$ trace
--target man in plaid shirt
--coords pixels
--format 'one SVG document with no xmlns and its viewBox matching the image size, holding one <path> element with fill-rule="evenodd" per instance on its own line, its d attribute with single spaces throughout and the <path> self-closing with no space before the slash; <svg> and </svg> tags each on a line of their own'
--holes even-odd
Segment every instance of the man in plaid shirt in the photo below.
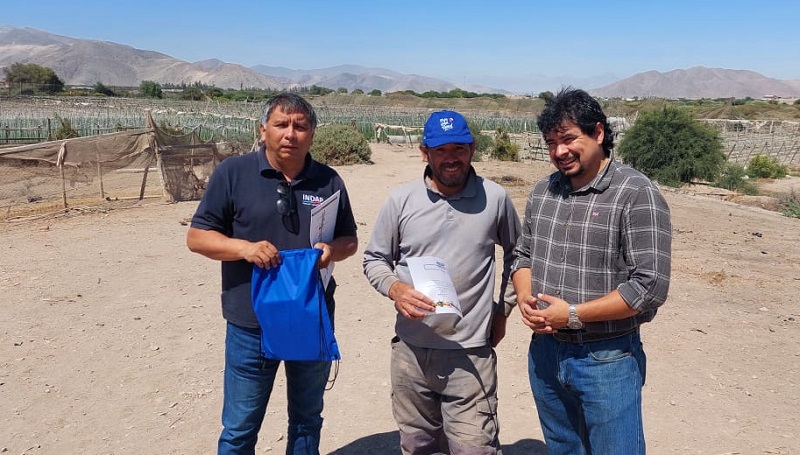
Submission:
<svg viewBox="0 0 800 455">
<path fill-rule="evenodd" d="M 670 281 L 671 227 L 669 208 L 656 186 L 640 172 L 613 160 L 613 133 L 599 103 L 584 91 L 567 88 L 548 103 L 536 122 L 548 146 L 550 158 L 557 171 L 534 186 L 527 200 L 522 233 L 516 244 L 512 278 L 524 323 L 533 330 L 529 353 L 529 378 L 549 454 L 645 454 L 641 404 L 641 389 L 645 381 L 646 357 L 640 340 L 639 325 L 651 321 L 667 296 Z"/>
</svg>

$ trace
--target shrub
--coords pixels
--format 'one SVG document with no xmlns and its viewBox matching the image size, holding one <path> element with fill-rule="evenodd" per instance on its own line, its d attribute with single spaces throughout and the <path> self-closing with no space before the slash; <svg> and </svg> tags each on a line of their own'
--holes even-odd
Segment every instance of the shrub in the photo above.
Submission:
<svg viewBox="0 0 800 455">
<path fill-rule="evenodd" d="M 758 154 L 751 159 L 747 167 L 747 175 L 753 178 L 782 178 L 786 176 L 788 172 L 787 166 L 781 165 L 775 157 L 770 157 Z"/>
<path fill-rule="evenodd" d="M 486 153 L 490 150 L 493 141 L 491 137 L 482 133 L 477 123 L 472 120 L 467 120 L 469 130 L 473 137 L 475 146 L 475 150 L 472 161 L 481 161 Z"/>
<path fill-rule="evenodd" d="M 54 137 L 58 140 L 80 137 L 77 130 L 73 128 L 69 119 L 63 118 L 56 114 L 56 118 L 59 123 L 59 127 L 55 130 Z"/>
<path fill-rule="evenodd" d="M 661 109 L 644 113 L 626 133 L 617 150 L 619 155 L 624 161 L 658 182 L 670 186 L 678 186 L 696 179 L 714 181 L 721 171 L 726 159 L 719 133 L 710 127 L 701 123 L 684 111 L 674 107 L 667 106 Z"/>
<path fill-rule="evenodd" d="M 743 166 L 731 163 L 727 163 L 717 179 L 714 183 L 714 186 L 738 192 L 747 195 L 756 195 L 758 191 L 757 187 L 751 182 L 747 178 L 745 170 Z"/>
<path fill-rule="evenodd" d="M 310 153 L 315 160 L 332 166 L 365 163 L 371 164 L 371 152 L 367 140 L 356 130 L 348 125 L 326 125 L 317 128 Z"/>
<path fill-rule="evenodd" d="M 493 158 L 503 161 L 519 161 L 519 146 L 511 141 L 509 134 L 502 128 L 497 128 L 490 155 Z"/>
<path fill-rule="evenodd" d="M 783 207 L 783 214 L 788 217 L 800 218 L 800 196 L 797 195 L 793 189 L 790 194 L 780 199 L 781 204 Z"/>
</svg>

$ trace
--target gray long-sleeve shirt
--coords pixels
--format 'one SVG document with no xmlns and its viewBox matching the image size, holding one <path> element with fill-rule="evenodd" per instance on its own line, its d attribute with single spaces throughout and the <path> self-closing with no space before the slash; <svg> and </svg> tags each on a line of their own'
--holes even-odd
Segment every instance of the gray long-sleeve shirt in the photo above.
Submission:
<svg viewBox="0 0 800 455">
<path fill-rule="evenodd" d="M 461 349 L 486 345 L 490 335 L 491 322 L 495 311 L 505 311 L 507 315 L 516 303 L 513 287 L 508 284 L 515 243 L 520 231 L 520 222 L 513 204 L 505 190 L 498 184 L 478 176 L 471 170 L 466 186 L 460 193 L 450 197 L 443 196 L 432 189 L 426 177 L 397 187 L 392 191 L 381 209 L 363 258 L 364 273 L 373 287 L 387 297 L 389 289 L 398 280 L 412 284 L 407 262 L 408 257 L 433 256 L 443 259 L 447 265 L 458 295 L 464 317 L 456 322 L 447 315 L 430 315 L 420 320 L 411 320 L 398 314 L 395 327 L 397 335 L 407 343 L 419 347 L 443 349 Z M 500 293 L 505 303 L 504 307 L 496 309 L 494 304 L 496 244 L 503 249 L 503 268 Z"/>
</svg>

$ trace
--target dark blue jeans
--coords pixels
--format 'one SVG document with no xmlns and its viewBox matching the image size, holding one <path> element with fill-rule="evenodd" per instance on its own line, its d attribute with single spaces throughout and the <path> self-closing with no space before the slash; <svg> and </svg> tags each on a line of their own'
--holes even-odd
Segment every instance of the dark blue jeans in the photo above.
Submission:
<svg viewBox="0 0 800 455">
<path fill-rule="evenodd" d="M 534 335 L 529 348 L 529 378 L 547 448 L 551 455 L 644 455 L 645 449 L 641 404 L 641 390 L 645 380 L 646 359 L 638 331 L 628 335 L 609 340 L 573 344 L 556 340 L 552 335 Z"/>
<path fill-rule="evenodd" d="M 223 429 L 218 442 L 218 454 L 253 454 L 280 362 L 262 358 L 260 354 L 260 329 L 251 329 L 227 323 L 225 354 L 224 397 L 222 416 Z M 318 455 L 322 423 L 323 395 L 331 365 L 327 362 L 286 361 L 284 367 L 287 379 L 288 410 L 287 455 Z"/>
</svg>

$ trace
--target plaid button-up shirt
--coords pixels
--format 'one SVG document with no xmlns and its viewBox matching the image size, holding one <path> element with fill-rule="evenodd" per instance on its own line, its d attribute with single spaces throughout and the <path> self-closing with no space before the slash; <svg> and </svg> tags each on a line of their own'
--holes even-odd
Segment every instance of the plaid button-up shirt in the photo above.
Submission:
<svg viewBox="0 0 800 455">
<path fill-rule="evenodd" d="M 559 171 L 536 184 L 528 197 L 522 231 L 516 246 L 512 272 L 522 268 L 531 268 L 533 294 L 542 293 L 556 296 L 570 303 L 578 304 L 599 298 L 617 289 L 627 304 L 639 312 L 635 316 L 620 320 L 586 323 L 585 331 L 595 333 L 614 332 L 630 329 L 653 319 L 659 306 L 665 302 L 669 288 L 671 260 L 671 226 L 669 208 L 655 185 L 641 173 L 611 159 L 603 171 L 584 188 L 573 190 L 568 180 Z"/>
</svg>

